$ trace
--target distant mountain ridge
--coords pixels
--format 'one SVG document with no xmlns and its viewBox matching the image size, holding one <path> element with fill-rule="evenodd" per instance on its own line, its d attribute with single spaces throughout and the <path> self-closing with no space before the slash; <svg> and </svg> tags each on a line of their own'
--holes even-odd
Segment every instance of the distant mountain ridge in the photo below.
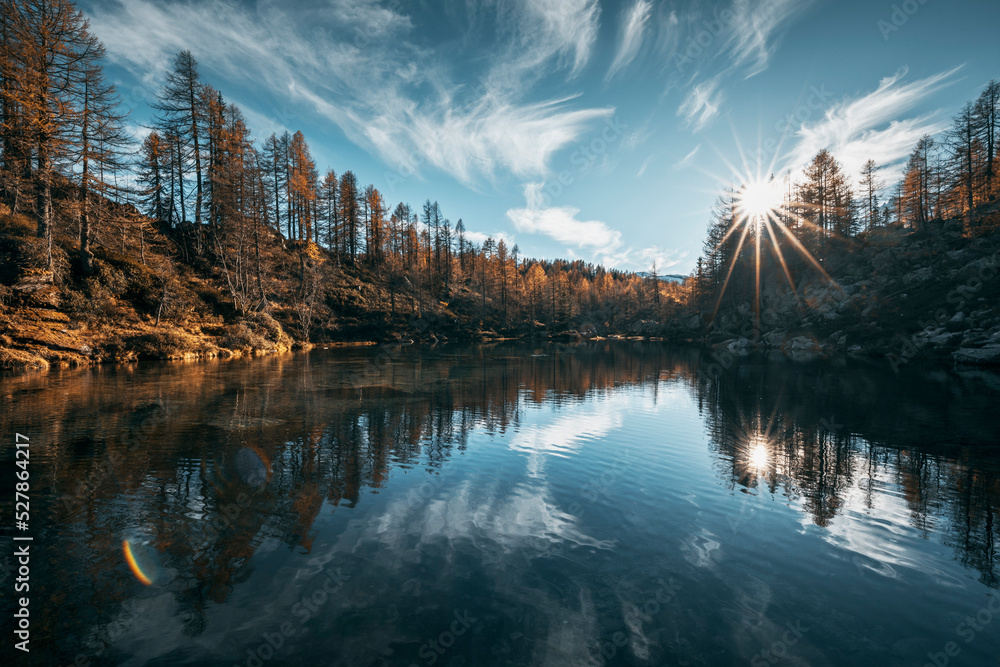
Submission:
<svg viewBox="0 0 1000 667">
<path fill-rule="evenodd" d="M 666 274 L 664 275 L 657 275 L 656 277 L 663 282 L 678 283 L 682 283 L 687 280 L 688 276 L 676 274 Z M 636 272 L 635 275 L 644 278 L 652 278 L 653 276 L 652 272 L 642 271 L 640 272 Z"/>
</svg>

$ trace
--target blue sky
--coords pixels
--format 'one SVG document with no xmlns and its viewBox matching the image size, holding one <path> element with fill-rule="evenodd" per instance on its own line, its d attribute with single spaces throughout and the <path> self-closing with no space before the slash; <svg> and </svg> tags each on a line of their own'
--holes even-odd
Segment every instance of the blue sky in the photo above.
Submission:
<svg viewBox="0 0 1000 667">
<path fill-rule="evenodd" d="M 871 156 L 891 182 L 919 136 L 943 131 L 954 113 L 1000 73 L 1000 4 L 994 0 L 880 2 L 869 0 L 600 1 L 596 0 L 315 0 L 293 1 L 82 0 L 79 4 L 108 50 L 109 77 L 117 82 L 137 128 L 149 120 L 148 106 L 177 50 L 190 49 L 200 63 L 202 77 L 243 109 L 259 141 L 272 132 L 303 130 L 320 169 L 350 170 L 382 191 L 390 205 L 437 200 L 452 222 L 462 218 L 476 240 L 502 235 L 530 256 L 578 258 L 628 270 L 647 270 L 655 260 L 661 272 L 688 273 L 696 263 L 714 199 L 725 184 L 761 172 L 782 174 L 799 167 L 821 148 L 829 148 L 852 173 Z"/>
</svg>

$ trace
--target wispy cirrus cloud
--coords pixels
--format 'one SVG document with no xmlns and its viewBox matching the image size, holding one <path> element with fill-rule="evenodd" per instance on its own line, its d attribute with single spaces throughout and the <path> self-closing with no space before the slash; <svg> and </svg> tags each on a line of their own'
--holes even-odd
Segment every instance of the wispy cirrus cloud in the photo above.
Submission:
<svg viewBox="0 0 1000 667">
<path fill-rule="evenodd" d="M 857 174 L 865 161 L 872 159 L 885 168 L 883 175 L 893 181 L 901 175 L 901 162 L 907 157 L 919 138 L 926 134 L 934 135 L 948 127 L 947 119 L 937 112 L 925 113 L 908 118 L 904 117 L 931 95 L 953 82 L 960 67 L 910 82 L 904 82 L 906 69 L 882 79 L 875 90 L 853 99 L 847 99 L 833 105 L 818 122 L 802 126 L 795 134 L 795 142 L 788 154 L 787 163 L 793 169 L 804 165 L 821 149 L 830 150 L 851 174 Z"/>
<path fill-rule="evenodd" d="M 706 127 L 719 113 L 725 95 L 720 89 L 720 77 L 717 76 L 695 85 L 685 98 L 678 110 L 678 115 L 682 116 L 687 124 L 692 127 L 695 133 Z"/>
<path fill-rule="evenodd" d="M 596 39 L 599 26 L 600 7 L 597 0 L 524 0 L 527 19 L 523 42 L 529 49 L 539 43 L 539 31 L 543 42 L 559 53 L 573 58 L 572 73 L 578 73 L 589 60 Z"/>
<path fill-rule="evenodd" d="M 696 147 L 689 152 L 686 156 L 677 162 L 674 166 L 677 168 L 684 167 L 690 165 L 698 154 L 702 145 L 699 143 Z"/>
<path fill-rule="evenodd" d="M 153 91 L 176 51 L 190 48 L 206 72 L 267 95 L 337 124 L 349 139 L 396 168 L 417 171 L 424 165 L 435 167 L 468 184 L 506 172 L 522 178 L 545 176 L 552 155 L 578 138 L 590 122 L 609 115 L 612 109 L 581 107 L 573 96 L 544 100 L 530 100 L 531 88 L 543 63 L 550 74 L 560 68 L 571 77 L 588 63 L 597 33 L 600 11 L 596 0 L 522 0 L 497 20 L 497 30 L 505 33 L 492 48 L 510 56 L 482 71 L 478 88 L 473 80 L 456 78 L 453 70 L 415 37 L 418 28 L 409 15 L 372 0 L 343 0 L 333 3 L 311 1 L 290 9 L 286 3 L 264 0 L 252 6 L 233 3 L 155 2 L 148 0 L 91 0 L 87 13 L 113 61 L 131 70 Z M 249 119 L 274 118 L 264 129 L 290 125 L 289 119 L 258 101 L 246 110 Z"/>
<path fill-rule="evenodd" d="M 636 178 L 641 178 L 646 172 L 648 168 L 653 161 L 655 157 L 651 155 L 646 158 L 642 163 L 637 171 Z"/>
<path fill-rule="evenodd" d="M 749 66 L 748 74 L 744 75 L 748 78 L 762 71 L 766 68 L 783 32 L 788 28 L 794 18 L 811 4 L 811 0 L 734 0 L 732 7 L 734 15 L 730 23 L 731 29 L 726 44 L 732 58 L 732 65 L 737 68 Z"/>
<path fill-rule="evenodd" d="M 615 56 L 606 76 L 606 80 L 610 80 L 635 60 L 642 45 L 646 32 L 646 25 L 651 15 L 652 9 L 652 3 L 648 0 L 638 0 L 635 4 L 623 13 L 621 35 Z"/>
<path fill-rule="evenodd" d="M 812 0 L 733 0 L 732 5 L 724 11 L 685 13 L 682 20 L 672 11 L 666 21 L 661 20 L 661 31 L 668 37 L 660 37 L 660 46 L 668 51 L 668 62 L 674 63 L 675 74 L 686 77 L 685 87 L 688 91 L 678 110 L 695 133 L 707 127 L 719 113 L 724 100 L 722 84 L 734 76 L 749 78 L 766 69 L 784 34 L 805 8 L 812 4 Z M 711 68 L 720 57 L 726 62 L 724 66 Z M 668 91 L 678 83 L 675 79 L 668 85 Z M 681 32 L 689 33 L 686 40 L 679 36 Z"/>
</svg>

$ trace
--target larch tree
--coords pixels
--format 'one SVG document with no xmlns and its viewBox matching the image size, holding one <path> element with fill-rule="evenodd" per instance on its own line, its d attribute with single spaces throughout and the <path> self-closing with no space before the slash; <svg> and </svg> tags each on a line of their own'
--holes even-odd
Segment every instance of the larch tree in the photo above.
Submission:
<svg viewBox="0 0 1000 667">
<path fill-rule="evenodd" d="M 823 239 L 833 234 L 844 236 L 852 234 L 854 225 L 854 208 L 853 195 L 847 178 L 840 164 L 829 151 L 822 149 L 804 171 L 805 180 L 800 189 L 800 199 L 804 206 L 803 217 L 814 225 L 819 231 Z"/>
<path fill-rule="evenodd" d="M 344 242 L 347 253 L 352 263 L 356 260 L 358 247 L 359 219 L 358 196 L 358 180 L 352 171 L 346 171 L 341 175 L 340 186 L 340 218 L 343 226 L 345 238 Z"/>
<path fill-rule="evenodd" d="M 426 247 L 427 254 L 426 258 L 428 275 L 428 281 L 432 280 L 433 272 L 433 252 L 435 213 L 435 205 L 427 198 L 422 208 L 422 215 L 421 220 L 423 227 L 422 233 L 426 235 L 427 242 Z"/>
<path fill-rule="evenodd" d="M 339 200 L 339 180 L 334 170 L 328 169 L 319 188 L 319 199 L 325 235 L 326 245 L 329 250 L 336 255 L 342 252 L 339 239 L 340 235 Z"/>
<path fill-rule="evenodd" d="M 152 108 L 158 112 L 157 127 L 174 135 L 178 138 L 179 172 L 181 201 L 178 206 L 182 221 L 187 222 L 186 204 L 183 200 L 183 183 L 193 166 L 195 185 L 194 223 L 201 224 L 202 209 L 204 198 L 204 181 L 203 162 L 205 110 L 204 105 L 203 85 L 200 80 L 197 62 L 189 50 L 183 50 L 175 57 L 173 70 L 167 73 L 164 86 Z"/>
<path fill-rule="evenodd" d="M 464 276 L 466 269 L 466 259 L 465 254 L 466 250 L 465 231 L 465 226 L 463 220 L 460 218 L 455 226 L 455 232 L 457 247 L 457 251 L 459 272 L 461 276 Z"/>
<path fill-rule="evenodd" d="M 125 151 L 133 142 L 124 125 L 126 116 L 119 111 L 120 101 L 114 87 L 105 81 L 100 67 L 94 61 L 81 72 L 76 87 L 76 111 L 74 123 L 77 140 L 69 144 L 71 161 L 79 167 L 80 256 L 82 272 L 86 275 L 93 273 L 93 257 L 90 249 L 92 226 L 100 224 L 100 211 L 105 207 L 92 205 L 91 195 L 96 194 L 106 198 L 119 190 L 114 176 L 127 168 Z M 95 61 L 103 55 L 103 48 L 99 43 L 92 53 Z"/>
<path fill-rule="evenodd" d="M 998 149 L 998 125 L 1000 125 L 1000 80 L 992 80 L 985 88 L 973 107 L 973 122 L 975 135 L 982 147 L 984 152 L 985 163 L 983 171 L 983 186 L 985 198 L 992 196 L 997 183 L 996 164 Z"/>
<path fill-rule="evenodd" d="M 406 229 L 410 216 L 410 207 L 403 202 L 399 202 L 390 217 L 390 224 L 392 237 L 391 244 L 392 252 L 404 257 L 406 254 Z"/>
<path fill-rule="evenodd" d="M 52 267 L 52 243 L 54 219 L 53 198 L 53 183 L 59 165 L 66 163 L 73 142 L 78 141 L 76 130 L 80 87 L 86 72 L 103 52 L 100 42 L 90 33 L 87 18 L 67 0 L 24 0 L 3 5 L 4 41 L 0 59 L 3 63 L 4 80 L 3 93 L 6 114 L 16 113 L 16 120 L 4 119 L 5 125 L 19 134 L 15 143 L 21 148 L 30 147 L 34 158 L 36 235 L 45 240 L 48 267 Z"/>
<path fill-rule="evenodd" d="M 978 144 L 975 125 L 975 111 L 972 103 L 967 103 L 953 120 L 953 125 L 947 135 L 947 142 L 951 155 L 951 169 L 956 187 L 961 191 L 964 209 L 970 216 L 976 205 L 976 186 L 978 167 L 977 155 L 978 151 Z"/>
<path fill-rule="evenodd" d="M 293 136 L 289 146 L 289 216 L 296 224 L 298 241 L 313 241 L 313 225 L 314 205 L 316 198 L 316 167 L 303 134 L 297 131 Z"/>
<path fill-rule="evenodd" d="M 735 223 L 734 201 L 735 191 L 731 188 L 716 200 L 712 213 L 712 217 L 703 246 L 704 257 L 703 268 L 706 284 L 714 289 L 721 287 L 725 272 L 733 257 L 738 239 L 736 233 L 730 231 Z"/>
<path fill-rule="evenodd" d="M 159 132 L 153 129 L 144 139 L 141 147 L 138 177 L 139 183 L 143 186 L 140 195 L 140 200 L 144 214 L 159 222 L 169 222 L 168 210 L 165 204 L 165 196 L 169 193 L 164 189 L 169 181 L 170 164 L 171 164 L 169 147 Z"/>
<path fill-rule="evenodd" d="M 904 202 L 912 224 L 916 229 L 921 231 L 925 230 L 927 221 L 931 219 L 933 213 L 932 194 L 931 190 L 933 179 L 932 171 L 934 167 L 932 160 L 933 139 L 928 135 L 924 135 L 918 142 L 910 156 L 906 166 L 903 193 Z"/>
<path fill-rule="evenodd" d="M 372 186 L 368 186 L 365 191 L 365 196 L 368 222 L 367 227 L 366 252 L 370 263 L 377 264 L 383 260 L 383 255 L 386 207 L 381 193 Z"/>
<path fill-rule="evenodd" d="M 0 176 L 5 194 L 14 212 L 20 212 L 28 207 L 31 195 L 32 175 L 31 163 L 32 153 L 27 130 L 25 115 L 19 101 L 19 82 L 23 80 L 25 63 L 21 57 L 22 48 L 18 40 L 20 12 L 10 0 L 5 0 L 0 3 L 0 150 L 2 154 L 2 164 L 0 168 Z"/>
<path fill-rule="evenodd" d="M 874 160 L 870 159 L 864 163 L 861 172 L 860 186 L 863 199 L 865 227 L 867 231 L 871 231 L 879 223 L 879 194 L 886 186 L 885 180 L 878 176 L 879 167 Z"/>
<path fill-rule="evenodd" d="M 282 204 L 286 201 L 288 152 L 289 137 L 287 133 L 280 137 L 273 133 L 264 141 L 264 159 L 267 166 L 267 183 L 273 195 L 274 227 L 280 234 L 282 229 Z"/>
<path fill-rule="evenodd" d="M 204 180 L 203 198 L 207 205 L 207 220 L 214 234 L 221 223 L 219 205 L 221 198 L 214 195 L 214 189 L 218 181 L 218 173 L 226 168 L 227 157 L 224 144 L 228 140 L 227 113 L 227 105 L 221 94 L 210 86 L 204 84 L 201 88 L 201 105 L 204 115 L 203 131 L 206 145 L 206 176 Z"/>
</svg>

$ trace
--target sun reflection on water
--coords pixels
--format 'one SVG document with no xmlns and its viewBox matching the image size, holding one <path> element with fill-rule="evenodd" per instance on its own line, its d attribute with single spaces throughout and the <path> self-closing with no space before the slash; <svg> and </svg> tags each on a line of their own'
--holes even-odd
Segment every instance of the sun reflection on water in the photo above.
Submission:
<svg viewBox="0 0 1000 667">
<path fill-rule="evenodd" d="M 752 468 L 759 470 L 766 466 L 769 458 L 766 446 L 761 442 L 751 445 L 749 457 L 749 463 Z"/>
</svg>

